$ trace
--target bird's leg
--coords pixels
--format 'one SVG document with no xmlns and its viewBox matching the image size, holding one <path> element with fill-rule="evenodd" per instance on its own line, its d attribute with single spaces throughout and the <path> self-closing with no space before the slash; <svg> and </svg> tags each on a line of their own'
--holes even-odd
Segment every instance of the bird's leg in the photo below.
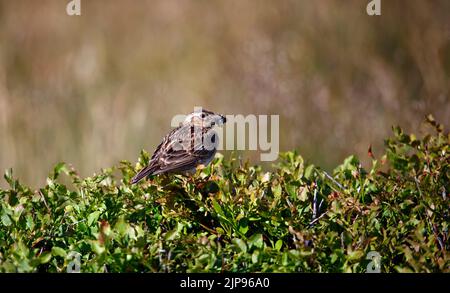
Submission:
<svg viewBox="0 0 450 293">
<path fill-rule="evenodd" d="M 193 176 L 188 176 L 187 179 L 187 183 L 190 185 L 194 185 L 195 187 L 195 181 Z"/>
<path fill-rule="evenodd" d="M 210 167 L 210 175 L 208 179 L 210 178 L 214 180 L 215 178 L 214 168 L 214 164 L 215 163 L 211 162 Z"/>
<path fill-rule="evenodd" d="M 197 164 L 196 171 L 196 172 L 200 172 L 207 167 L 203 164 L 199 164 L 198 166 Z"/>
<path fill-rule="evenodd" d="M 212 161 L 210 165 L 211 171 L 209 177 L 208 175 L 208 180 L 212 180 L 215 181 L 219 180 L 218 172 L 216 172 L 214 163 Z"/>
<path fill-rule="evenodd" d="M 195 183 L 194 182 L 193 176 L 195 173 L 187 171 L 185 172 L 183 172 L 176 176 L 176 178 L 180 179 L 182 181 L 183 185 L 191 184 Z"/>
<path fill-rule="evenodd" d="M 203 177 L 202 179 L 200 175 L 202 171 L 203 170 L 207 167 L 203 164 L 200 164 L 196 166 L 195 173 L 196 176 L 194 176 L 199 178 L 197 185 L 196 183 L 196 186 L 197 188 L 202 189 L 204 185 L 204 182 Z"/>
</svg>

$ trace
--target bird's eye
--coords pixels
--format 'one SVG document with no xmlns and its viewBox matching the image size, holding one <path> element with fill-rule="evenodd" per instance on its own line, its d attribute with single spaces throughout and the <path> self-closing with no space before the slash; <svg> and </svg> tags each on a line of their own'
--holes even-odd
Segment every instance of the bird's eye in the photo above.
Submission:
<svg viewBox="0 0 450 293">
<path fill-rule="evenodd" d="M 204 114 L 203 112 L 201 115 L 201 118 L 205 118 L 206 116 L 205 112 Z"/>
</svg>

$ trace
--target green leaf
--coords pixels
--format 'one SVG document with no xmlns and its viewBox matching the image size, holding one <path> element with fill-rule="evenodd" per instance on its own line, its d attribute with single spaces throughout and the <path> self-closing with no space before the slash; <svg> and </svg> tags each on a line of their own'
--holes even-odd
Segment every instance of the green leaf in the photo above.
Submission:
<svg viewBox="0 0 450 293">
<path fill-rule="evenodd" d="M 10 217 L 5 213 L 3 213 L 1 217 L 1 220 L 4 226 L 10 226 L 12 223 Z"/>
<path fill-rule="evenodd" d="M 32 216 L 31 215 L 27 215 L 26 218 L 26 225 L 27 229 L 32 230 L 34 227 L 34 221 Z"/>
<path fill-rule="evenodd" d="M 115 225 L 115 230 L 122 236 L 126 234 L 128 229 L 128 225 L 123 218 L 124 217 L 120 217 L 116 224 Z"/>
<path fill-rule="evenodd" d="M 246 241 L 242 241 L 244 240 L 238 238 L 234 238 L 232 241 L 232 242 L 241 252 L 246 253 L 247 251 L 247 246 L 245 242 Z"/>
<path fill-rule="evenodd" d="M 100 211 L 95 211 L 88 215 L 87 224 L 89 226 L 91 226 L 95 221 L 96 223 L 101 213 Z"/>
<path fill-rule="evenodd" d="M 249 247 L 253 247 L 252 246 L 257 248 L 262 249 L 264 244 L 263 239 L 263 235 L 259 233 L 258 234 L 254 234 L 249 238 L 247 244 L 248 242 Z"/>
<path fill-rule="evenodd" d="M 51 251 L 53 256 L 59 256 L 65 258 L 66 258 L 67 255 L 66 251 L 62 248 L 55 246 L 53 248 L 52 246 L 52 251 Z"/>
<path fill-rule="evenodd" d="M 277 185 L 272 187 L 272 191 L 275 197 L 280 197 L 282 193 L 282 188 L 280 184 Z"/>
<path fill-rule="evenodd" d="M 223 211 L 221 207 L 214 198 L 213 200 L 212 198 L 213 207 L 216 213 L 221 216 L 225 216 L 224 215 Z"/>
<path fill-rule="evenodd" d="M 339 256 L 335 253 L 333 253 L 332 252 L 331 257 L 330 261 L 332 265 L 333 264 L 337 261 L 338 257 Z"/>
<path fill-rule="evenodd" d="M 346 258 L 350 261 L 360 260 L 364 255 L 364 252 L 360 250 L 356 250 L 354 251 L 350 251 L 348 254 L 348 258 Z"/>
<path fill-rule="evenodd" d="M 177 226 L 172 230 L 166 233 L 165 240 L 170 241 L 171 241 L 181 236 L 180 235 L 180 234 L 184 226 L 182 223 L 177 223 Z"/>
<path fill-rule="evenodd" d="M 283 243 L 283 242 L 280 238 L 275 244 L 275 250 L 280 251 L 282 247 Z"/>
<path fill-rule="evenodd" d="M 259 257 L 260 253 L 259 250 L 255 250 L 252 255 L 252 263 L 256 264 L 257 263 L 259 262 Z"/>
<path fill-rule="evenodd" d="M 13 170 L 11 169 L 6 169 L 4 174 L 4 178 L 10 186 L 11 187 L 13 187 L 14 181 L 13 174 Z"/>
<path fill-rule="evenodd" d="M 244 218 L 239 221 L 239 232 L 244 235 L 246 234 L 249 229 L 248 224 L 248 220 L 245 218 Z"/>
<path fill-rule="evenodd" d="M 39 259 L 38 257 L 40 263 L 43 264 L 48 263 L 50 260 L 52 256 L 53 255 L 49 252 L 43 252 L 39 257 Z"/>
<path fill-rule="evenodd" d="M 306 179 L 310 179 L 314 170 L 314 165 L 308 165 L 305 169 L 304 176 Z"/>
<path fill-rule="evenodd" d="M 282 255 L 282 262 L 281 262 L 284 267 L 287 267 L 289 264 L 289 256 L 287 252 L 284 252 Z"/>
<path fill-rule="evenodd" d="M 103 254 L 105 251 L 105 247 L 98 242 L 100 241 L 93 240 L 91 241 L 90 242 L 92 251 L 99 255 Z"/>
<path fill-rule="evenodd" d="M 292 198 L 296 197 L 297 193 L 296 190 L 297 192 L 297 186 L 293 184 L 287 184 L 286 187 L 286 191 L 289 195 Z"/>
<path fill-rule="evenodd" d="M 68 170 L 65 163 L 64 162 L 60 162 L 54 167 L 53 174 L 53 180 L 57 179 L 59 176 L 61 172 L 68 173 Z"/>
</svg>

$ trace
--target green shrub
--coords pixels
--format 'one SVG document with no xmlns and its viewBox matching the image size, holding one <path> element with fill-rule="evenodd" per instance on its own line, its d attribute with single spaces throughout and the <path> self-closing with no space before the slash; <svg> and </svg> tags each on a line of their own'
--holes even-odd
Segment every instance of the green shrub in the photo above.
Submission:
<svg viewBox="0 0 450 293">
<path fill-rule="evenodd" d="M 63 163 L 57 165 L 48 179 L 45 187 L 35 191 L 23 185 L 8 170 L 4 177 L 10 186 L 8 190 L 0 190 L 0 272 L 65 272 L 76 267 L 78 255 L 83 272 L 366 272 L 367 268 L 376 268 L 370 256 L 379 254 L 382 272 L 449 272 L 448 241 L 449 214 L 448 193 L 450 189 L 449 146 L 450 136 L 429 116 L 428 122 L 434 130 L 421 139 L 404 133 L 400 128 L 394 128 L 394 137 L 386 140 L 386 154 L 379 160 L 374 159 L 370 170 L 363 169 L 357 158 L 352 155 L 330 175 L 305 161 L 295 152 L 282 153 L 280 161 L 271 172 L 265 172 L 258 166 L 250 166 L 235 159 L 225 160 L 220 155 L 207 167 L 191 178 L 179 175 L 159 176 L 141 184 L 130 186 L 130 179 L 149 159 L 148 153 L 143 152 L 136 167 L 125 161 L 115 168 L 102 170 L 101 174 L 83 179 Z M 61 183 L 68 178 L 72 182 L 67 186 Z"/>
</svg>

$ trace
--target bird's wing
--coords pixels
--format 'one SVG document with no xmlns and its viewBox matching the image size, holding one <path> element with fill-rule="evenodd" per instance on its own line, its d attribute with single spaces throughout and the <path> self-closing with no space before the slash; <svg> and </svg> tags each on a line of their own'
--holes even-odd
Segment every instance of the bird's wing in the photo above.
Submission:
<svg viewBox="0 0 450 293">
<path fill-rule="evenodd" d="M 211 131 L 213 130 L 202 129 L 198 129 L 195 132 L 193 127 L 187 126 L 180 126 L 167 134 L 155 151 L 148 166 L 143 169 L 133 178 L 132 182 L 133 184 L 150 175 L 156 175 L 162 173 L 176 171 L 186 171 L 195 168 L 198 164 L 211 158 L 215 153 L 216 149 L 214 148 L 203 147 L 203 137 L 210 135 L 216 135 L 212 132 L 206 133 L 206 131 Z"/>
<path fill-rule="evenodd" d="M 203 140 L 207 135 L 207 129 L 195 129 L 189 126 L 181 126 L 166 137 L 161 147 L 158 148 L 154 156 L 155 164 L 159 167 L 154 172 L 154 174 L 175 171 L 185 171 L 196 167 L 201 162 L 206 160 L 215 154 L 215 147 L 210 149 L 209 149 L 203 145 Z"/>
</svg>

